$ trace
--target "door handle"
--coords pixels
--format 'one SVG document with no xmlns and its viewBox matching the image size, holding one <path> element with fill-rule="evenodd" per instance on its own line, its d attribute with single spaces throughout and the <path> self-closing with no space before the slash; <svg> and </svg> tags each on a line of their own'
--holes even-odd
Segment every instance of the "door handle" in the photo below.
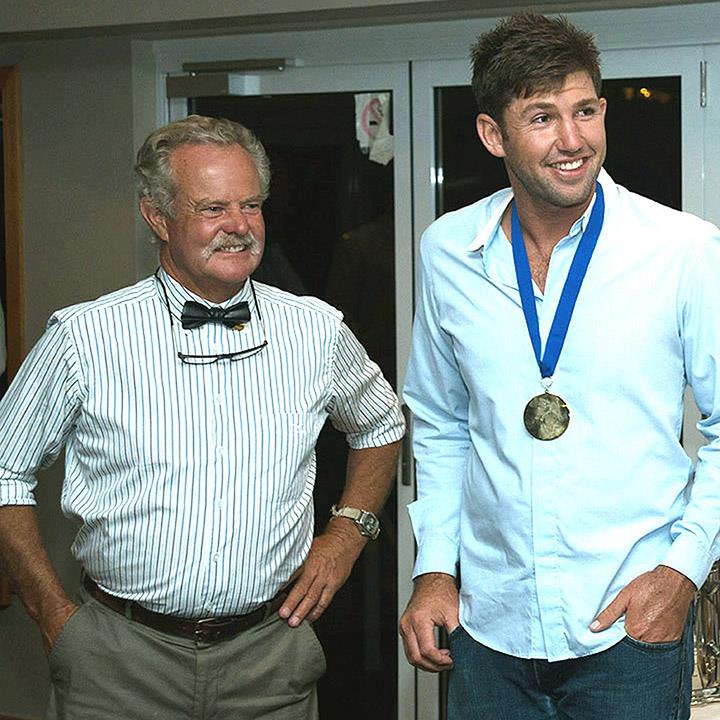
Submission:
<svg viewBox="0 0 720 720">
<path fill-rule="evenodd" d="M 405 404 L 402 404 L 401 409 L 406 425 L 406 433 L 403 441 L 401 453 L 401 482 L 403 486 L 412 486 L 412 474 L 414 458 L 413 459 L 412 436 L 412 425 L 413 421 L 411 409 Z"/>
</svg>

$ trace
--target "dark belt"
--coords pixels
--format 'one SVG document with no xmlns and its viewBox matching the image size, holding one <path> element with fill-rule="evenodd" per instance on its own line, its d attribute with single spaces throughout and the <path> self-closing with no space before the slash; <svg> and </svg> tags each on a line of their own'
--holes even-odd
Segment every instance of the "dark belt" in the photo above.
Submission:
<svg viewBox="0 0 720 720">
<path fill-rule="evenodd" d="M 93 598 L 110 609 L 136 622 L 165 633 L 199 641 L 212 642 L 228 639 L 260 623 L 281 607 L 289 592 L 289 587 L 284 588 L 273 598 L 255 610 L 243 615 L 194 619 L 158 613 L 147 609 L 133 601 L 125 600 L 109 594 L 100 588 L 89 576 L 85 575 L 83 579 L 83 586 Z"/>
</svg>

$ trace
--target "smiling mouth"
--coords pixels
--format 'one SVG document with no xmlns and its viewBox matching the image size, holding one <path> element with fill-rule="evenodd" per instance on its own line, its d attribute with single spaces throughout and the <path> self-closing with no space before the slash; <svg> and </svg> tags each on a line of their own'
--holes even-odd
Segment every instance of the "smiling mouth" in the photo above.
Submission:
<svg viewBox="0 0 720 720">
<path fill-rule="evenodd" d="M 257 257 L 261 252 L 261 248 L 254 236 L 250 233 L 240 236 L 233 234 L 219 233 L 202 252 L 203 257 L 207 262 L 215 253 L 240 254 L 246 252 Z"/>
<path fill-rule="evenodd" d="M 220 252 L 237 253 L 242 252 L 250 248 L 250 244 L 240 244 L 236 245 L 222 246 L 217 248 L 214 252 Z"/>
<path fill-rule="evenodd" d="M 576 159 L 578 160 L 553 163 L 549 164 L 552 168 L 564 171 L 570 171 L 578 169 L 585 163 L 585 159 Z"/>
</svg>

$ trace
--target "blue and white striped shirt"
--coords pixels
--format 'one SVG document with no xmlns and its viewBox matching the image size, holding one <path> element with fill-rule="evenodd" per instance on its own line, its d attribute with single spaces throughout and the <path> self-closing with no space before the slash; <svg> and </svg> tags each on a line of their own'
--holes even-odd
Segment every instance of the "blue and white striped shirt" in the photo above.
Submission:
<svg viewBox="0 0 720 720">
<path fill-rule="evenodd" d="M 335 309 L 314 298 L 300 297 L 254 282 L 262 323 L 249 284 L 222 306 L 247 300 L 253 317 L 240 333 L 215 322 L 194 330 L 183 330 L 178 317 L 187 298 L 203 302 L 160 270 L 159 276 L 167 291 L 172 324 L 158 279 L 150 278 L 106 296 L 56 312 L 0 405 L 0 505 L 34 504 L 35 471 L 52 463 L 65 445 L 66 471 L 61 500 L 62 511 L 81 526 L 72 547 L 75 557 L 104 589 L 115 595 L 131 599 L 155 611 L 192 617 L 244 613 L 271 597 L 304 560 L 312 539 L 316 439 L 328 415 L 353 448 L 380 446 L 401 439 L 404 428 L 395 395 Z M 268 346 L 244 359 L 201 365 L 184 365 L 175 354 L 227 354 L 262 344 L 266 337 Z"/>
</svg>

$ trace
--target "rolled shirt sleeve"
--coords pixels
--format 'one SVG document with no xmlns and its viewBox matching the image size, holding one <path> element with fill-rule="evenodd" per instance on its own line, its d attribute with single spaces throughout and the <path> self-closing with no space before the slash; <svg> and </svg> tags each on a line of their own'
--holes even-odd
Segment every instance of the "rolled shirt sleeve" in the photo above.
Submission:
<svg viewBox="0 0 720 720">
<path fill-rule="evenodd" d="M 36 485 L 35 473 L 41 468 L 49 466 L 56 459 L 72 429 L 82 402 L 82 388 L 80 363 L 77 352 L 62 323 L 52 317 L 45 333 L 29 354 L 0 404 L 0 486 L 0 505 L 35 505 L 33 491 Z"/>
<path fill-rule="evenodd" d="M 345 323 L 341 322 L 339 328 L 332 361 L 332 397 L 328 410 L 333 427 L 346 434 L 349 446 L 356 449 L 386 445 L 402 439 L 406 428 L 397 397 L 376 364 L 368 358 L 366 351 Z"/>
</svg>

